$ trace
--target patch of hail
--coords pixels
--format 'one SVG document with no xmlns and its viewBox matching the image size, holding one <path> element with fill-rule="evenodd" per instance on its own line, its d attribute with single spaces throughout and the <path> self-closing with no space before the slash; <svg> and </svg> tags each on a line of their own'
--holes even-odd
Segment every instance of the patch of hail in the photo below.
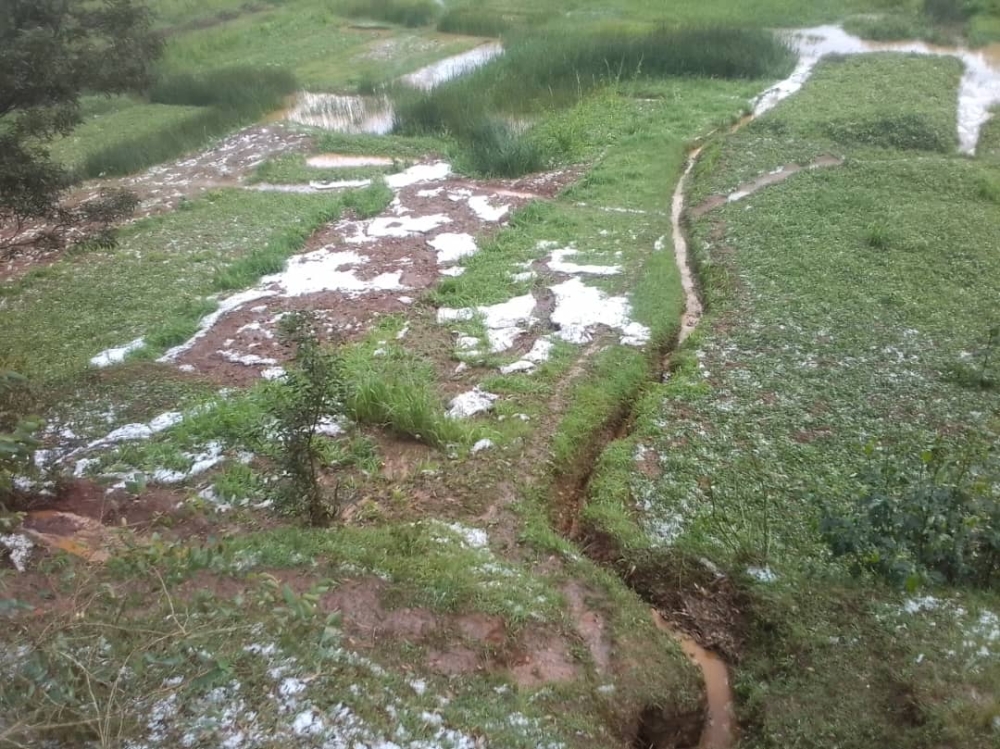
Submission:
<svg viewBox="0 0 1000 749">
<path fill-rule="evenodd" d="M 953 625 L 957 634 L 953 637 L 936 630 L 935 639 L 948 639 L 948 647 L 945 651 L 946 657 L 963 659 L 967 667 L 974 668 L 982 661 L 1000 659 L 1000 616 L 994 611 L 984 608 L 979 609 L 977 613 L 971 613 L 956 599 L 944 599 L 929 595 L 909 598 L 903 601 L 902 605 L 890 613 L 897 619 L 897 629 L 905 630 L 909 627 L 905 618 L 918 616 L 930 618 L 932 625 L 945 624 Z"/>
<path fill-rule="evenodd" d="M 510 204 L 491 205 L 490 196 L 479 194 L 468 188 L 457 188 L 446 191 L 446 197 L 453 202 L 465 202 L 480 220 L 488 222 L 496 222 L 509 213 L 510 209 Z M 420 195 L 427 197 L 433 197 L 441 194 L 441 190 L 421 192 Z"/>
<path fill-rule="evenodd" d="M 90 364 L 95 367 L 100 368 L 105 368 L 124 361 L 127 355 L 144 347 L 145 345 L 145 339 L 140 337 L 122 346 L 104 350 L 90 359 Z"/>
<path fill-rule="evenodd" d="M 552 348 L 554 344 L 548 337 L 542 337 L 537 339 L 530 350 L 519 360 L 510 364 L 501 366 L 500 370 L 502 374 L 509 374 L 517 372 L 528 372 L 532 371 L 540 364 L 546 361 L 550 358 Z"/>
<path fill-rule="evenodd" d="M 514 710 L 478 725 L 480 731 L 468 733 L 451 725 L 453 720 L 440 712 L 451 703 L 451 697 L 435 693 L 428 679 L 411 677 L 400 682 L 381 665 L 346 647 L 337 633 L 314 653 L 323 660 L 322 672 L 271 642 L 251 642 L 243 647 L 244 658 L 260 662 L 249 667 L 262 673 L 263 681 L 250 689 L 236 679 L 195 696 L 182 677 L 163 682 L 172 689 L 167 696 L 136 696 L 133 706 L 146 715 L 144 735 L 128 745 L 153 749 L 178 746 L 215 746 L 227 749 L 262 749 L 275 746 L 364 747 L 371 749 L 478 749 L 481 745 L 477 737 L 482 729 L 494 733 L 513 730 L 517 744 L 545 749 L 564 749 L 561 743 L 550 738 L 551 728 Z M 368 720 L 373 711 L 391 716 L 391 723 L 375 725 Z M 331 683 L 343 684 L 345 688 L 330 690 Z M 450 714 L 463 715 L 461 709 Z"/>
<path fill-rule="evenodd" d="M 452 79 L 465 74 L 485 64 L 504 52 L 501 42 L 490 42 L 463 53 L 440 60 L 405 76 L 401 80 L 405 83 L 421 90 L 429 90 Z"/>
<path fill-rule="evenodd" d="M 291 257 L 283 271 L 263 277 L 255 287 L 232 295 L 221 301 L 215 311 L 201 319 L 196 333 L 185 342 L 168 350 L 158 361 L 162 363 L 172 362 L 189 350 L 202 338 L 227 314 L 251 302 L 270 297 L 294 297 L 335 290 L 348 296 L 357 296 L 374 291 L 406 289 L 400 282 L 402 271 L 383 273 L 369 279 L 358 278 L 358 270 L 369 262 L 369 258 L 352 251 L 335 251 L 328 246 L 314 251 Z M 275 364 L 274 359 L 255 363 Z"/>
<path fill-rule="evenodd" d="M 505 351 L 511 347 L 519 336 L 525 333 L 537 321 L 534 315 L 536 303 L 535 298 L 529 293 L 498 304 L 464 308 L 440 308 L 437 313 L 437 323 L 469 321 L 480 317 L 486 330 L 490 350 L 495 353 Z"/>
<path fill-rule="evenodd" d="M 25 572 L 34 546 L 32 542 L 27 536 L 17 533 L 0 534 L 0 546 L 5 548 L 11 563 L 18 572 Z"/>
<path fill-rule="evenodd" d="M 429 240 L 428 245 L 436 251 L 438 265 L 451 265 L 461 259 L 475 254 L 478 249 L 475 239 L 472 235 L 465 233 L 452 233 L 444 232 Z"/>
<path fill-rule="evenodd" d="M 622 273 L 621 265 L 584 265 L 566 261 L 568 258 L 579 254 L 579 250 L 570 246 L 565 248 L 551 249 L 550 258 L 547 262 L 548 267 L 554 272 L 572 275 L 580 274 L 585 275 L 616 275 Z"/>
<path fill-rule="evenodd" d="M 388 187 L 397 190 L 417 184 L 445 180 L 452 172 L 451 165 L 443 161 L 435 161 L 435 162 L 416 164 L 399 173 L 386 176 L 385 181 Z"/>
<path fill-rule="evenodd" d="M 181 483 L 193 477 L 201 474 L 222 463 L 225 459 L 224 448 L 220 442 L 211 441 L 203 449 L 195 453 L 182 453 L 183 457 L 191 463 L 187 470 L 158 469 L 154 470 L 150 477 L 152 481 L 161 484 L 174 484 Z"/>
<path fill-rule="evenodd" d="M 466 418 L 492 410 L 495 402 L 500 396 L 482 390 L 477 386 L 473 390 L 462 393 L 454 397 L 449 403 L 448 418 L 457 419 Z"/>
<path fill-rule="evenodd" d="M 625 296 L 611 296 L 597 288 L 585 285 L 579 278 L 573 278 L 550 288 L 557 300 L 550 319 L 558 328 L 556 335 L 566 341 L 579 344 L 586 343 L 592 339 L 592 330 L 599 325 L 619 330 L 621 334 L 620 340 L 623 345 L 641 346 L 648 342 L 650 335 L 649 328 L 631 320 L 631 305 Z"/>
</svg>

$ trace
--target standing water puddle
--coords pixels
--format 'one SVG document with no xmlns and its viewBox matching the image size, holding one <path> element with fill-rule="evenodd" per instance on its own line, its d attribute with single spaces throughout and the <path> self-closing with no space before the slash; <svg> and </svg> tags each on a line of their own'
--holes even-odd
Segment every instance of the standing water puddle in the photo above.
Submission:
<svg viewBox="0 0 1000 749">
<path fill-rule="evenodd" d="M 503 45 L 499 42 L 492 42 L 475 48 L 464 53 L 443 59 L 402 77 L 402 81 L 416 88 L 427 91 L 454 78 L 465 74 L 483 65 L 503 53 Z"/>
<path fill-rule="evenodd" d="M 300 124 L 348 134 L 368 133 L 381 135 L 391 132 L 394 122 L 393 104 L 387 96 L 357 96 L 333 94 L 320 94 L 304 92 L 298 96 L 294 105 L 285 115 L 283 119 Z M 415 88 L 426 91 L 483 65 L 503 53 L 503 46 L 498 42 L 492 42 L 475 48 L 464 53 L 443 59 L 402 77 L 400 81 Z"/>
<path fill-rule="evenodd" d="M 799 62 L 791 75 L 766 91 L 755 100 L 753 112 L 754 116 L 759 116 L 801 89 L 821 59 L 828 55 L 852 55 L 879 52 L 888 52 L 955 57 L 963 62 L 965 69 L 959 87 L 957 125 L 960 151 L 973 155 L 983 125 L 990 117 L 990 108 L 1000 103 L 1000 45 L 993 45 L 982 50 L 971 50 L 959 47 L 942 47 L 919 42 L 881 42 L 867 41 L 848 33 L 836 26 L 820 26 L 813 28 L 797 30 L 788 33 L 788 41 L 799 54 Z"/>
</svg>

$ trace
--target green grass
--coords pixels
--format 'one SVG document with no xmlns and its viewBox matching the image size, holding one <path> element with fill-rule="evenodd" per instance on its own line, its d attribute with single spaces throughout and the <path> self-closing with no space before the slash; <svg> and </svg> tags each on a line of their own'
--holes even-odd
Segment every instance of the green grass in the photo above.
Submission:
<svg viewBox="0 0 1000 749">
<path fill-rule="evenodd" d="M 365 2 L 357 0 L 341 0 L 336 7 L 340 14 L 349 17 L 383 21 L 409 27 L 429 26 L 437 17 L 441 6 L 431 0 L 372 0 Z"/>
<path fill-rule="evenodd" d="M 692 225 L 693 244 L 709 314 L 681 352 L 674 355 L 669 381 L 649 386 L 635 408 L 632 436 L 609 447 L 597 466 L 584 518 L 591 527 L 609 533 L 631 554 L 650 546 L 666 546 L 693 559 L 708 558 L 731 573 L 751 596 L 745 652 L 735 675 L 747 747 L 782 745 L 864 747 L 992 746 L 996 698 L 997 660 L 995 652 L 971 670 L 960 653 L 966 638 L 952 614 L 898 614 L 904 593 L 867 579 L 855 580 L 834 560 L 818 531 L 820 507 L 848 503 L 860 491 L 866 440 L 883 440 L 888 461 L 914 455 L 943 433 L 947 442 L 961 444 L 963 432 L 997 439 L 997 392 L 965 386 L 950 374 L 987 340 L 1000 269 L 989 239 L 999 229 L 988 166 L 952 155 L 958 68 L 949 61 L 878 57 L 825 63 L 803 91 L 752 125 L 709 146 L 694 176 L 692 204 L 781 165 L 830 152 L 847 157 L 843 167 L 809 171 L 704 215 Z M 961 597 L 996 613 L 997 595 L 940 590 L 933 595 Z M 746 576 L 747 564 L 769 565 L 778 581 L 764 585 Z M 636 451 L 651 451 L 652 472 L 635 470 Z M 981 703 L 960 696 L 980 687 L 987 691 Z M 868 95 L 871 81 L 881 81 L 878 97 Z M 848 685 L 866 685 L 859 695 Z"/>
<path fill-rule="evenodd" d="M 476 40 L 450 37 L 430 32 L 395 32 L 388 36 L 376 28 L 351 28 L 335 6 L 320 0 L 292 0 L 262 12 L 240 17 L 224 24 L 191 31 L 170 39 L 160 66 L 168 73 L 198 73 L 225 67 L 280 68 L 292 73 L 302 88 L 312 91 L 336 91 L 372 79 L 387 80 L 412 71 L 441 57 L 463 51 L 474 45 Z"/>
<path fill-rule="evenodd" d="M 316 227 L 339 214 L 343 202 L 326 196 L 300 196 L 224 190 L 193 202 L 184 210 L 140 222 L 125 230 L 118 249 L 91 253 L 39 269 L 3 288 L 5 344 L 11 355 L 23 362 L 25 373 L 45 383 L 80 372 L 97 352 L 144 335 L 154 336 L 176 324 L 193 326 L 205 309 L 202 299 L 238 276 L 240 283 L 251 284 L 263 271 L 280 268 L 282 260 Z"/>
<path fill-rule="evenodd" d="M 956 143 L 957 100 L 956 92 L 962 68 L 956 60 L 881 54 L 826 60 L 818 66 L 811 85 L 729 139 L 711 144 L 696 168 L 696 175 L 706 175 L 693 183 L 688 202 L 697 204 L 713 193 L 728 194 L 741 185 L 773 169 L 791 163 L 805 164 L 822 155 L 842 156 L 849 153 L 867 159 L 895 159 L 903 157 L 897 149 L 947 153 L 953 151 Z M 872 83 L 872 87 L 858 85 L 861 78 Z"/>
<path fill-rule="evenodd" d="M 583 32 L 573 27 L 526 33 L 508 39 L 504 56 L 475 72 L 425 93 L 396 88 L 396 132 L 404 134 L 451 134 L 462 144 L 457 160 L 467 171 L 487 176 L 519 176 L 562 161 L 571 153 L 575 139 L 586 138 L 584 126 L 571 136 L 548 127 L 538 136 L 503 119 L 555 108 L 578 106 L 588 92 L 611 85 L 674 76 L 700 76 L 717 78 L 750 79 L 781 75 L 790 69 L 793 54 L 767 31 L 718 28 L 635 30 L 623 26 Z"/>
<path fill-rule="evenodd" d="M 191 127 L 191 123 L 196 122 L 203 112 L 199 107 L 150 103 L 135 99 L 122 97 L 105 101 L 107 107 L 84 106 L 84 122 L 69 135 L 54 141 L 51 145 L 51 153 L 54 159 L 71 169 L 86 176 L 98 176 L 86 172 L 87 163 L 94 153 L 109 152 L 122 145 L 124 133 L 137 140 L 154 140 L 175 129 Z M 154 162 L 146 160 L 146 165 Z"/>
</svg>

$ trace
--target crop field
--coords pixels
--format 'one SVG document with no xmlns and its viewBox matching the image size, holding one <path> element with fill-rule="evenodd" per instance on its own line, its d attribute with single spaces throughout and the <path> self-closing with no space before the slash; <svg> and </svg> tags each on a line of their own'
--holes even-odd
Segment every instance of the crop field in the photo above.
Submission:
<svg viewBox="0 0 1000 749">
<path fill-rule="evenodd" d="M 75 178 L 65 202 L 84 205 L 110 187 L 132 190 L 139 204 L 112 242 L 28 248 L 0 260 L 0 747 L 450 748 L 988 748 L 1000 743 L 1000 112 L 1000 5 L 939 0 L 565 1 L 162 0 L 153 6 L 165 46 L 145 94 L 82 97 L 82 124 L 48 146 Z M 29 461 L 4 462 L 22 423 L 33 425 Z"/>
</svg>

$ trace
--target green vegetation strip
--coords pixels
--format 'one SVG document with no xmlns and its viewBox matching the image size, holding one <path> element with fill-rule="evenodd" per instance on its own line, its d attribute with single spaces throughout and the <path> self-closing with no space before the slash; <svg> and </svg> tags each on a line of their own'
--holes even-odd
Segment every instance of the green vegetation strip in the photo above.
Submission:
<svg viewBox="0 0 1000 749">
<path fill-rule="evenodd" d="M 958 67 L 947 60 L 877 57 L 824 63 L 803 91 L 755 123 L 709 146 L 695 174 L 691 203 L 733 188 L 780 165 L 830 153 L 846 157 L 843 167 L 807 171 L 695 220 L 690 230 L 709 314 L 673 362 L 668 382 L 650 385 L 634 409 L 632 434 L 607 448 L 592 479 L 584 521 L 590 529 L 609 534 L 628 559 L 650 559 L 649 549 L 670 549 L 675 559 L 707 560 L 725 570 L 747 598 L 731 605 L 731 631 L 744 641 L 735 680 L 747 747 L 774 746 L 775 737 L 795 746 L 889 747 L 992 746 L 1000 652 L 980 622 L 995 621 L 1000 602 L 971 565 L 991 562 L 961 547 L 981 541 L 997 508 L 989 490 L 1000 474 L 995 456 L 978 452 L 1000 435 L 992 356 L 1000 267 L 990 239 L 1000 227 L 991 165 L 952 155 Z M 990 695 L 980 704 L 948 696 L 971 688 Z M 976 482 L 956 478 L 949 461 L 970 466 Z M 923 609 L 912 586 L 930 585 L 931 609 Z M 911 522 L 924 531 L 918 545 L 905 527 Z M 833 536 L 829 519 L 850 518 Z M 867 86 L 882 80 L 878 96 Z"/>
</svg>

